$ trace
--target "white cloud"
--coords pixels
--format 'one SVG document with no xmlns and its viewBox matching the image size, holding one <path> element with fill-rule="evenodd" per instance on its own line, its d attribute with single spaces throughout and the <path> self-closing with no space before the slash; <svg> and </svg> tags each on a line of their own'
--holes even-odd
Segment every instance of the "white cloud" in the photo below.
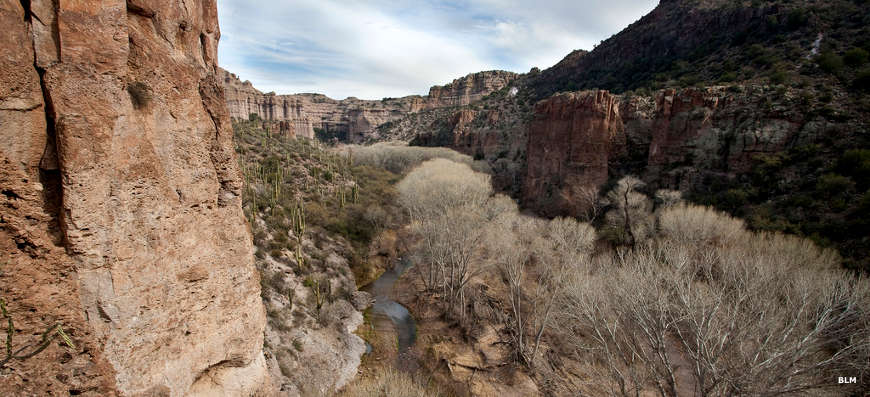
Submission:
<svg viewBox="0 0 870 397">
<path fill-rule="evenodd" d="M 618 31 L 653 8 L 655 0 L 615 0 L 599 5 L 592 1 L 542 1 L 532 2 L 516 0 L 441 1 L 431 0 L 372 0 L 364 2 L 335 0 L 299 0 L 252 5 L 240 0 L 222 0 L 218 2 L 222 33 L 219 61 L 223 67 L 251 81 L 261 90 L 281 93 L 320 92 L 336 98 L 351 96 L 373 99 L 384 97 L 427 93 L 428 87 L 480 70 L 503 69 L 525 72 L 532 66 L 549 67 L 575 48 L 591 49 L 592 45 Z"/>
</svg>

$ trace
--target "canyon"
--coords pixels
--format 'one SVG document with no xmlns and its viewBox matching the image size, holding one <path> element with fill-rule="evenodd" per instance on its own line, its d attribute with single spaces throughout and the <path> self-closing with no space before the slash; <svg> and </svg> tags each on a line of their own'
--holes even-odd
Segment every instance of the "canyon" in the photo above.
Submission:
<svg viewBox="0 0 870 397">
<path fill-rule="evenodd" d="M 467 105 L 507 86 L 516 78 L 517 74 L 504 71 L 487 71 L 469 74 L 446 85 L 432 87 L 428 96 L 413 95 L 400 98 L 385 98 L 381 100 L 363 100 L 352 97 L 341 100 L 335 100 L 320 94 L 277 95 L 273 93 L 265 94 L 258 90 L 248 81 L 242 82 L 235 74 L 221 70 L 227 105 L 232 118 L 247 119 L 253 114 L 262 119 L 266 127 L 287 135 L 315 138 L 315 131 L 320 130 L 328 136 L 336 137 L 343 141 L 356 143 L 379 139 L 377 127 L 403 117 L 408 114 L 431 109 L 456 107 Z"/>
<path fill-rule="evenodd" d="M 702 81 L 667 75 L 683 58 L 711 52 L 705 30 L 715 31 L 725 54 L 744 54 L 742 31 L 794 39 L 791 51 L 801 54 L 800 40 L 815 38 L 827 15 L 811 13 L 807 28 L 788 28 L 794 10 L 779 6 L 721 8 L 725 1 L 662 1 L 655 11 L 590 52 L 576 50 L 551 69 L 520 74 L 503 71 L 474 72 L 421 95 L 375 100 L 329 98 L 321 94 L 265 94 L 217 64 L 217 45 L 220 38 L 216 0 L 65 2 L 58 0 L 0 1 L 0 19 L 6 31 L 0 47 L 0 187 L 0 293 L 7 338 L 16 349 L 35 350 L 42 334 L 55 338 L 33 359 L 12 359 L 0 367 L 0 394 L 133 396 L 292 395 L 339 390 L 354 380 L 366 347 L 359 333 L 372 297 L 358 290 L 358 266 L 368 266 L 367 280 L 400 259 L 398 244 L 387 234 L 350 241 L 361 219 L 375 224 L 377 213 L 361 218 L 341 211 L 393 198 L 360 193 L 350 163 L 314 139 L 336 144 L 399 141 L 413 145 L 449 147 L 487 164 L 495 190 L 508 193 L 535 216 L 589 218 L 589 191 L 597 198 L 627 174 L 639 176 L 649 197 L 657 189 L 679 190 L 693 201 L 718 205 L 745 218 L 751 227 L 805 235 L 839 248 L 857 267 L 868 266 L 865 215 L 870 192 L 859 172 L 841 165 L 847 151 L 870 147 L 867 93 L 852 86 L 854 70 L 830 76 L 804 56 L 758 68 L 763 73 L 728 82 L 708 77 L 727 70 L 705 69 Z M 457 364 L 463 380 L 471 379 L 481 363 L 439 350 L 437 363 Z M 289 234 L 285 214 L 309 213 L 310 229 Z M 404 290 L 391 298 L 425 314 L 425 306 Z M 509 363 L 510 353 L 488 347 L 469 355 L 495 355 L 498 368 Z M 539 390 L 530 377 L 511 375 L 523 395 Z M 797 76 L 794 84 L 773 81 L 775 67 Z M 420 330 L 434 339 L 445 332 L 430 325 Z M 497 344 L 491 331 L 472 343 Z M 502 281 L 493 279 L 475 286 L 481 291 Z M 234 132 L 234 123 L 242 120 L 250 131 Z M 407 326 L 399 348 L 411 344 Z M 367 175 L 387 187 L 388 177 Z M 463 349 L 465 334 L 450 341 Z"/>
</svg>

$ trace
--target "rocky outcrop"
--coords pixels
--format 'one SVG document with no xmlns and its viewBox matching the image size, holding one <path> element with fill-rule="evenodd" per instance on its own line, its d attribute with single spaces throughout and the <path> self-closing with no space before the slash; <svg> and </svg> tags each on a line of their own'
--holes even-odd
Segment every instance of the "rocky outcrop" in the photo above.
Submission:
<svg viewBox="0 0 870 397">
<path fill-rule="evenodd" d="M 760 154 L 781 152 L 792 146 L 804 146 L 825 141 L 824 132 L 833 133 L 840 128 L 825 121 L 811 120 L 800 109 L 798 94 L 765 86 L 733 86 L 661 90 L 652 97 L 629 97 L 613 95 L 605 91 L 589 91 L 557 95 L 538 103 L 529 130 L 526 167 L 522 198 L 525 204 L 549 215 L 567 214 L 578 215 L 585 209 L 577 207 L 576 194 L 583 188 L 599 188 L 610 178 L 630 173 L 640 175 L 655 187 L 690 191 L 704 183 L 705 178 L 733 176 L 751 171 L 754 160 Z"/>
<path fill-rule="evenodd" d="M 624 126 L 620 116 L 617 98 L 606 90 L 556 95 L 537 104 L 535 108 L 535 117 L 529 128 L 527 152 L 528 158 L 523 190 L 523 201 L 543 210 L 552 209 L 560 210 L 571 207 L 576 201 L 577 187 L 598 186 L 607 182 L 609 161 L 617 156 L 625 145 Z"/>
<path fill-rule="evenodd" d="M 75 342 L 76 350 L 54 344 L 30 359 L 10 362 L 0 378 L 1 395 L 87 394 L 96 395 L 265 395 L 272 390 L 262 351 L 265 316 L 253 260 L 251 238 L 241 208 L 241 183 L 232 146 L 232 131 L 215 63 L 219 31 L 214 0 L 66 2 L 35 0 L 0 2 L 0 15 L 5 31 L 0 62 L 0 131 L 5 144 L 0 150 L 0 245 L 3 253 L 0 292 L 15 323 L 14 350 L 35 342 L 48 325 L 60 323 Z"/>
<path fill-rule="evenodd" d="M 447 85 L 431 87 L 427 99 L 426 108 L 430 108 L 460 106 L 468 105 L 481 99 L 487 95 L 508 86 L 519 76 L 515 73 L 503 71 L 483 71 L 485 72 L 473 73 L 461 78 L 455 80 Z"/>
<path fill-rule="evenodd" d="M 401 98 L 387 98 L 380 100 L 362 100 L 352 97 L 342 100 L 335 100 L 319 94 L 276 95 L 272 93 L 265 94 L 255 89 L 249 81 L 242 82 L 237 76 L 221 69 L 221 76 L 231 117 L 238 119 L 248 119 L 252 113 L 264 120 L 268 128 L 274 129 L 277 123 L 279 131 L 290 136 L 314 137 L 317 129 L 326 135 L 343 141 L 356 142 L 377 138 L 376 128 L 386 123 L 398 120 L 406 115 L 424 110 L 466 105 L 507 86 L 516 78 L 516 74 L 503 71 L 494 71 L 475 73 L 456 80 L 445 86 L 432 87 L 429 96 L 409 96 Z"/>
</svg>

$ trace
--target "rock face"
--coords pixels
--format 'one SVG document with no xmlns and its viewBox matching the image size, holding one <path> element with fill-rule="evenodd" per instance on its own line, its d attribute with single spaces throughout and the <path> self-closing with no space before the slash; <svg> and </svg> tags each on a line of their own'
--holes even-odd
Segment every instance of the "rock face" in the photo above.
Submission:
<svg viewBox="0 0 870 397">
<path fill-rule="evenodd" d="M 565 209 L 578 201 L 573 195 L 577 187 L 602 185 L 607 181 L 609 159 L 616 157 L 625 144 L 624 128 L 616 97 L 605 91 L 560 94 L 538 103 L 535 109 L 535 117 L 529 128 L 527 152 L 528 158 L 527 169 L 523 186 L 523 202 L 534 203 L 542 209 L 552 208 Z"/>
<path fill-rule="evenodd" d="M 401 98 L 386 98 L 382 100 L 362 100 L 352 97 L 342 100 L 335 100 L 319 94 L 275 95 L 271 93 L 265 94 L 255 89 L 249 81 L 242 82 L 237 76 L 221 69 L 221 76 L 231 117 L 239 119 L 248 119 L 251 114 L 255 114 L 265 121 L 265 127 L 293 136 L 314 137 L 316 129 L 342 140 L 357 142 L 376 138 L 376 128 L 388 122 L 397 120 L 408 114 L 423 110 L 466 105 L 507 86 L 516 78 L 516 74 L 503 71 L 492 71 L 475 73 L 456 80 L 445 86 L 432 87 L 429 96 L 409 96 Z"/>
<path fill-rule="evenodd" d="M 580 215 L 584 209 L 576 207 L 576 194 L 583 187 L 601 187 L 609 178 L 630 173 L 640 175 L 655 187 L 689 191 L 701 184 L 706 177 L 733 175 L 750 171 L 755 155 L 782 152 L 788 145 L 802 146 L 821 142 L 836 131 L 805 119 L 795 102 L 797 95 L 763 86 L 729 87 L 716 87 L 661 90 L 652 97 L 627 97 L 613 95 L 605 91 L 589 91 L 557 95 L 538 103 L 529 130 L 526 169 L 522 196 L 526 205 L 549 215 Z M 778 102 L 780 106 L 764 105 Z"/>
<path fill-rule="evenodd" d="M 259 279 L 253 265 L 251 237 L 241 210 L 240 181 L 232 145 L 232 132 L 215 62 L 219 32 L 214 0 L 167 1 L 113 0 L 94 3 L 41 0 L 26 2 L 0 1 L 0 16 L 4 29 L 0 67 L 0 135 L 5 143 L 0 150 L 0 219 L 0 243 L 3 253 L 0 292 L 16 325 L 13 349 L 33 344 L 49 324 L 60 323 L 75 342 L 76 350 L 53 344 L 32 359 L 9 362 L 9 372 L 0 377 L 0 394 L 35 395 L 58 394 L 129 395 L 265 395 L 272 390 L 262 351 L 265 315 L 259 292 Z"/>
<path fill-rule="evenodd" d="M 448 107 L 457 106 L 464 106 L 481 99 L 487 95 L 511 84 L 511 82 L 517 78 L 517 74 L 504 71 L 486 71 L 484 72 L 474 73 L 458 79 L 444 86 L 435 86 L 430 89 L 427 99 L 426 108 Z"/>
</svg>

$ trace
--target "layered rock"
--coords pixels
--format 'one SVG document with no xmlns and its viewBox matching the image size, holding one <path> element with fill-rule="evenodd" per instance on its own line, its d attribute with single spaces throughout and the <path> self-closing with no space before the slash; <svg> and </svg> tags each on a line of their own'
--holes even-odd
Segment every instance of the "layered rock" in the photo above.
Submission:
<svg viewBox="0 0 870 397">
<path fill-rule="evenodd" d="M 624 126 L 620 117 L 617 97 L 605 91 L 588 92 L 560 94 L 538 103 L 535 108 L 535 117 L 529 128 L 527 152 L 528 159 L 523 189 L 523 201 L 544 210 L 553 208 L 560 210 L 571 207 L 576 201 L 577 187 L 599 186 L 608 180 L 608 166 L 610 159 L 616 157 L 625 145 Z"/>
<path fill-rule="evenodd" d="M 6 144 L 0 150 L 2 196 L 0 238 L 4 253 L 0 290 L 16 326 L 14 349 L 33 343 L 49 324 L 60 323 L 76 345 L 75 351 L 55 344 L 28 360 L 9 362 L 9 372 L 0 377 L 1 394 L 30 395 L 91 393 L 95 395 L 268 395 L 271 387 L 262 351 L 265 316 L 259 292 L 259 279 L 253 264 L 251 237 L 241 210 L 240 181 L 232 145 L 232 131 L 216 67 L 218 28 L 216 4 L 213 0 L 147 2 L 110 0 L 97 3 L 36 0 L 28 2 L 1 1 L 0 15 L 7 34 L 0 43 L 5 54 L 0 61 L 0 132 Z"/>
<path fill-rule="evenodd" d="M 755 157 L 760 154 L 780 152 L 791 146 L 809 145 L 823 140 L 824 126 L 806 119 L 795 102 L 797 94 L 788 92 L 775 92 L 772 88 L 763 86 L 736 86 L 663 90 L 650 97 L 634 97 L 616 96 L 604 91 L 590 91 L 557 95 L 538 103 L 529 130 L 526 167 L 522 196 L 526 205 L 549 215 L 565 214 L 580 215 L 584 209 L 577 206 L 576 194 L 583 188 L 600 188 L 609 178 L 631 173 L 637 174 L 656 187 L 688 191 L 700 185 L 706 177 L 735 175 L 750 172 Z"/>
<path fill-rule="evenodd" d="M 252 113 L 265 121 L 264 126 L 291 136 L 314 137 L 316 130 L 322 130 L 326 135 L 353 142 L 376 138 L 376 128 L 386 123 L 400 119 L 406 115 L 423 110 L 466 105 L 507 86 L 517 77 L 514 73 L 502 71 L 490 71 L 471 74 L 442 87 L 438 86 L 431 88 L 429 96 L 409 96 L 401 98 L 386 98 L 382 100 L 362 100 L 352 97 L 342 100 L 335 100 L 319 94 L 276 95 L 272 93 L 265 94 L 255 89 L 249 81 L 242 82 L 237 76 L 223 69 L 221 73 L 231 117 L 239 119 L 248 119 Z"/>
<path fill-rule="evenodd" d="M 481 99 L 487 95 L 508 86 L 519 76 L 515 73 L 503 71 L 483 71 L 485 72 L 473 73 L 461 78 L 456 79 L 447 85 L 431 87 L 426 102 L 426 108 L 430 108 L 460 106 L 468 105 Z"/>
</svg>

